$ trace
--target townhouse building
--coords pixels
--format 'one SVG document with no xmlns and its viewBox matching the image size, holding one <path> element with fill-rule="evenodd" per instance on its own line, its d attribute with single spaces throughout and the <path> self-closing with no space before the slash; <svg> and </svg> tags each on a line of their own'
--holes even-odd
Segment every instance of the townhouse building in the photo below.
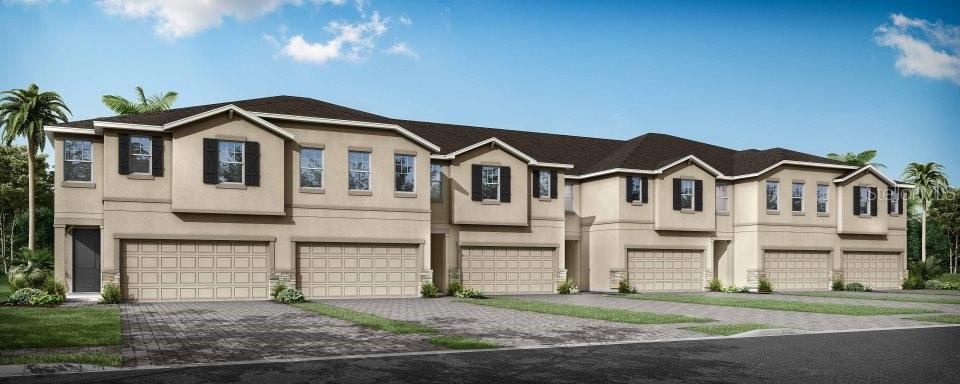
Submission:
<svg viewBox="0 0 960 384">
<path fill-rule="evenodd" d="M 903 204 L 911 187 L 891 179 L 872 167 L 858 167 L 786 149 L 735 150 L 653 132 L 628 140 L 613 140 L 394 119 L 307 98 L 278 96 L 174 109 L 150 114 L 106 117 L 44 127 L 56 150 L 55 221 L 55 274 L 66 281 L 71 292 L 96 292 L 107 282 L 119 283 L 127 300 L 238 300 L 267 298 L 270 286 L 280 281 L 301 289 L 308 298 L 377 297 L 417 297 L 421 284 L 432 281 L 444 291 L 454 279 L 490 294 L 554 293 L 558 282 L 570 277 L 584 290 L 608 291 L 624 279 L 641 291 L 699 291 L 714 277 L 728 284 L 755 286 L 761 275 L 770 279 L 777 290 L 826 290 L 836 275 L 877 288 L 899 288 L 906 271 L 906 217 Z"/>
</svg>

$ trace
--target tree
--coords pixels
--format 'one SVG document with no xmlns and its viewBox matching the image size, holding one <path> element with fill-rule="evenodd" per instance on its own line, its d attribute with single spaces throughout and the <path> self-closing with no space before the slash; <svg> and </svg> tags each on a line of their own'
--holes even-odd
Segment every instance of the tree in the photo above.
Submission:
<svg viewBox="0 0 960 384">
<path fill-rule="evenodd" d="M 848 152 L 843 154 L 833 153 L 827 154 L 827 158 L 843 162 L 851 165 L 855 165 L 861 167 L 869 165 L 880 168 L 886 168 L 884 164 L 872 162 L 872 161 L 877 155 L 877 150 L 868 150 L 858 153 Z"/>
<path fill-rule="evenodd" d="M 29 219 L 28 236 L 28 249 L 34 249 L 35 180 L 35 164 L 38 150 L 42 150 L 46 143 L 43 127 L 67 121 L 67 115 L 70 111 L 58 93 L 49 91 L 41 92 L 37 84 L 32 84 L 26 89 L 13 89 L 3 92 L 0 101 L 0 122 L 3 126 L 3 138 L 6 145 L 10 146 L 15 138 L 23 137 L 27 143 L 28 187 L 28 215 Z"/>
<path fill-rule="evenodd" d="M 960 189 L 950 189 L 938 199 L 933 201 L 930 206 L 930 216 L 931 220 L 939 224 L 948 235 L 950 247 L 948 256 L 949 260 L 948 267 L 950 273 L 957 273 L 958 265 L 958 253 L 960 253 Z"/>
<path fill-rule="evenodd" d="M 948 184 L 946 175 L 942 165 L 933 162 L 929 162 L 925 164 L 915 163 L 909 164 L 904 171 L 902 177 L 903 181 L 914 185 L 914 191 L 921 204 L 921 261 L 925 261 L 927 254 L 926 244 L 927 216 L 930 202 L 939 197 L 946 189 Z"/>
<path fill-rule="evenodd" d="M 6 272 L 19 249 L 27 243 L 29 228 L 28 224 L 29 220 L 24 203 L 28 198 L 28 179 L 27 170 L 28 152 L 26 146 L 0 146 L 0 264 Z M 40 249 L 52 249 L 53 215 L 53 185 L 54 175 L 48 165 L 48 158 L 46 154 L 40 153 L 35 157 L 34 177 L 36 181 L 35 187 L 36 219 L 36 247 Z"/>
<path fill-rule="evenodd" d="M 150 97 L 146 97 L 142 87 L 137 86 L 136 91 L 137 101 L 131 101 L 120 96 L 112 95 L 104 95 L 101 100 L 107 107 L 119 115 L 139 114 L 157 112 L 170 109 L 176 100 L 178 93 L 173 91 L 167 91 L 164 95 L 156 94 Z"/>
</svg>

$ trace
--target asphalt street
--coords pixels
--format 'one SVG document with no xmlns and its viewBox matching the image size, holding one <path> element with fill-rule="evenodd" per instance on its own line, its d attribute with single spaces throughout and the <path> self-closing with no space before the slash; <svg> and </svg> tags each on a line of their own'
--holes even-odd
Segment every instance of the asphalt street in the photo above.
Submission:
<svg viewBox="0 0 960 384">
<path fill-rule="evenodd" d="M 338 360 L 247 364 L 6 378 L 10 382 L 25 383 L 54 382 L 59 383 L 98 382 L 165 383 L 220 382 L 266 383 L 321 382 L 431 383 L 516 382 L 582 383 L 603 382 L 699 382 L 714 383 L 737 382 L 818 383 L 822 382 L 865 383 L 923 383 L 958 382 L 960 375 L 960 327 L 761 337 L 521 350 L 491 351 L 427 355 L 366 358 Z"/>
</svg>

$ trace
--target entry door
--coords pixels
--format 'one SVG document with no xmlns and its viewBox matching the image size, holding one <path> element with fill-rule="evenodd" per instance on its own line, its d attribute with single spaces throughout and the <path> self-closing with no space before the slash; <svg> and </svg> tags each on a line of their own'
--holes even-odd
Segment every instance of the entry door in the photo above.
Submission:
<svg viewBox="0 0 960 384">
<path fill-rule="evenodd" d="M 73 229 L 73 292 L 100 292 L 100 233 L 99 229 Z"/>
</svg>

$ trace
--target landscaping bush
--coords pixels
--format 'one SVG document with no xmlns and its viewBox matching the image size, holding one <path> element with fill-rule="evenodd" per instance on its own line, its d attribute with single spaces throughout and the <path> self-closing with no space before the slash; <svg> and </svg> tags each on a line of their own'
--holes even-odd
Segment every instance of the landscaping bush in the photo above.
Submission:
<svg viewBox="0 0 960 384">
<path fill-rule="evenodd" d="M 846 291 L 863 292 L 868 292 L 872 291 L 869 287 L 865 286 L 861 283 L 857 282 L 849 282 L 844 286 L 844 290 Z"/>
<path fill-rule="evenodd" d="M 434 298 L 438 297 L 438 290 L 436 286 L 431 282 L 427 282 L 422 284 L 420 289 L 421 297 L 428 298 Z"/>
<path fill-rule="evenodd" d="M 925 289 L 944 290 L 960 290 L 960 283 L 951 282 L 947 282 L 939 280 L 929 280 L 925 282 Z"/>
<path fill-rule="evenodd" d="M 277 302 L 287 304 L 304 302 L 305 299 L 302 293 L 298 290 L 292 288 L 288 288 L 278 293 L 274 299 Z"/>
<path fill-rule="evenodd" d="M 40 294 L 32 296 L 28 301 L 27 305 L 36 306 L 41 306 L 58 305 L 64 302 L 64 296 L 53 295 L 43 292 L 40 293 Z"/>
<path fill-rule="evenodd" d="M 112 282 L 108 282 L 102 286 L 101 295 L 99 302 L 103 304 L 119 304 L 122 300 L 122 293 L 120 287 L 116 283 Z"/>
<path fill-rule="evenodd" d="M 932 256 L 927 258 L 926 262 L 918 261 L 909 263 L 908 268 L 910 276 L 917 276 L 925 281 L 931 279 L 940 274 L 941 270 L 936 257 Z"/>
<path fill-rule="evenodd" d="M 842 291 L 844 290 L 845 282 L 843 278 L 841 277 L 836 277 L 832 279 L 831 288 L 834 291 Z"/>
<path fill-rule="evenodd" d="M 458 280 L 452 280 L 448 285 L 448 291 L 447 293 L 451 295 L 457 296 L 463 289 L 462 283 Z"/>
<path fill-rule="evenodd" d="M 724 288 L 722 292 L 733 293 L 747 293 L 749 292 L 749 288 L 747 286 L 739 287 L 735 285 L 731 285 Z"/>
<path fill-rule="evenodd" d="M 484 299 L 488 298 L 483 292 L 478 290 L 464 289 L 457 293 L 455 296 L 461 298 Z"/>
<path fill-rule="evenodd" d="M 722 281 L 716 278 L 713 278 L 709 283 L 708 289 L 712 292 L 722 292 L 724 287 Z"/>
<path fill-rule="evenodd" d="M 559 294 L 575 294 L 579 293 L 579 288 L 573 280 L 568 278 L 564 281 L 559 283 L 557 290 Z"/>
<path fill-rule="evenodd" d="M 902 284 L 902 289 L 924 289 L 925 287 L 924 285 L 925 283 L 920 277 L 916 276 L 909 276 Z"/>
<path fill-rule="evenodd" d="M 18 256 L 13 259 L 13 266 L 10 270 L 8 281 L 14 289 L 29 288 L 42 289 L 48 276 L 52 274 L 53 268 L 53 258 L 52 253 L 48 250 L 37 250 L 23 249 Z"/>
<path fill-rule="evenodd" d="M 9 304 L 18 305 L 31 305 L 30 302 L 34 297 L 41 295 L 46 295 L 43 291 L 33 288 L 20 288 L 13 292 L 9 297 L 7 301 Z"/>
<path fill-rule="evenodd" d="M 960 273 L 945 273 L 933 278 L 942 283 L 960 283 Z"/>
<path fill-rule="evenodd" d="M 772 284 L 769 279 L 765 277 L 761 277 L 758 281 L 758 292 L 765 293 L 769 293 L 773 292 L 773 289 Z"/>
<path fill-rule="evenodd" d="M 288 287 L 284 281 L 278 281 L 271 289 L 271 295 L 270 293 L 271 298 L 276 298 L 277 295 L 288 288 Z"/>
<path fill-rule="evenodd" d="M 50 274 L 45 281 L 43 286 L 43 290 L 47 293 L 54 296 L 58 296 L 62 298 L 65 298 L 67 288 L 65 283 L 57 279 Z"/>
<path fill-rule="evenodd" d="M 638 291 L 633 287 L 631 285 L 628 280 L 621 280 L 618 284 L 618 285 L 617 289 L 619 293 L 629 294 L 632 293 L 638 293 Z"/>
</svg>

